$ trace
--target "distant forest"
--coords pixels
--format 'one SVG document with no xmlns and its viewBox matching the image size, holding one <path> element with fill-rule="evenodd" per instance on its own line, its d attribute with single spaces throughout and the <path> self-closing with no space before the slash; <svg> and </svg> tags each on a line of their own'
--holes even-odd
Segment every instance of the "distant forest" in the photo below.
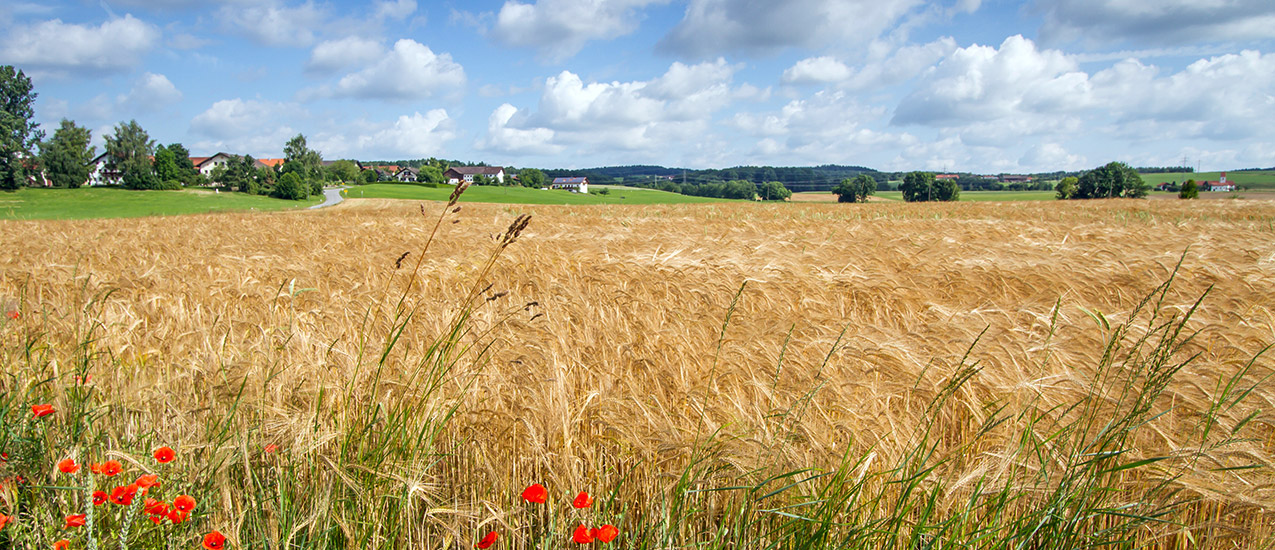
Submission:
<svg viewBox="0 0 1275 550">
<path fill-rule="evenodd" d="M 587 176 L 591 184 L 639 186 L 672 190 L 695 195 L 694 188 L 700 186 L 717 185 L 736 180 L 748 181 L 759 185 L 767 182 L 778 181 L 792 192 L 815 191 L 829 191 L 843 179 L 865 173 L 881 184 L 889 179 L 889 174 L 859 166 L 826 165 L 811 167 L 744 166 L 722 169 L 697 170 L 647 165 L 632 165 L 628 166 L 601 167 L 576 170 L 558 169 L 547 169 L 543 171 L 547 177 Z"/>
</svg>

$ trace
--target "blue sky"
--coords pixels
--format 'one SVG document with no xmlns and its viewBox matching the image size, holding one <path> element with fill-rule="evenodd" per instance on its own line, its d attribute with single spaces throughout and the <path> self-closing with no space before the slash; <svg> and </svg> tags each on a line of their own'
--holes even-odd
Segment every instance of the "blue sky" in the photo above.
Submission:
<svg viewBox="0 0 1275 550">
<path fill-rule="evenodd" d="M 561 0 L 455 1 L 375 0 L 371 2 L 273 0 L 19 0 L 0 4 L 0 64 L 17 65 L 36 82 L 38 119 L 49 132 L 65 117 L 93 130 L 96 144 L 119 122 L 135 119 L 160 143 L 182 142 L 197 156 L 221 151 L 278 157 L 287 139 L 300 132 L 327 158 L 392 159 L 438 157 L 548 168 L 647 163 L 695 168 L 747 165 L 857 164 L 884 170 L 918 169 L 994 173 L 1089 168 L 1115 159 L 1138 165 L 1196 165 L 1205 170 L 1275 165 L 1275 3 L 1268 0 L 947 0 Z"/>
</svg>

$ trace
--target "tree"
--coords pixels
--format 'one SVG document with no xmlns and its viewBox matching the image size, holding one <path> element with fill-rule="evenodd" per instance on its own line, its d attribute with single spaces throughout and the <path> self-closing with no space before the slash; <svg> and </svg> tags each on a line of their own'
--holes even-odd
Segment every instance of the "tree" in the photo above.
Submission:
<svg viewBox="0 0 1275 550">
<path fill-rule="evenodd" d="M 1067 200 L 1072 198 L 1075 194 L 1077 190 L 1077 186 L 1078 178 L 1071 176 L 1062 178 L 1056 185 L 1054 189 L 1056 193 L 1056 198 L 1060 200 Z"/>
<path fill-rule="evenodd" d="M 13 190 L 19 188 L 26 180 L 26 170 L 24 164 L 32 155 L 32 151 L 43 138 L 43 132 L 38 129 L 38 124 L 32 122 L 34 115 L 33 105 L 37 94 L 32 91 L 31 81 L 21 70 L 17 70 L 11 65 L 0 66 L 0 189 Z"/>
<path fill-rule="evenodd" d="M 323 156 L 318 152 L 308 148 L 305 135 L 299 134 L 287 142 L 284 149 L 286 162 L 294 162 L 298 164 L 296 170 L 303 180 L 308 180 L 319 176 Z"/>
<path fill-rule="evenodd" d="M 731 199 L 736 199 L 753 200 L 757 195 L 757 187 L 754 182 L 746 180 L 731 180 L 722 186 L 720 197 Z"/>
<path fill-rule="evenodd" d="M 757 187 L 757 194 L 764 200 L 785 200 L 791 197 L 792 192 L 785 187 L 780 181 L 768 181 Z"/>
<path fill-rule="evenodd" d="M 161 182 L 167 182 L 171 181 L 180 182 L 182 176 L 179 171 L 175 152 L 163 145 L 159 145 L 156 149 L 153 162 L 153 169 L 157 178 Z"/>
<path fill-rule="evenodd" d="M 359 171 L 357 165 L 353 162 L 349 160 L 339 160 L 328 166 L 328 171 L 334 180 L 341 182 L 355 182 L 359 177 Z"/>
<path fill-rule="evenodd" d="M 377 182 L 379 177 L 377 170 L 373 169 L 365 169 L 362 174 L 362 179 L 363 183 L 369 184 Z"/>
<path fill-rule="evenodd" d="M 309 196 L 309 188 L 295 172 L 289 172 L 282 175 L 275 185 L 271 196 L 289 200 L 303 200 Z"/>
<path fill-rule="evenodd" d="M 1199 194 L 1199 187 L 1194 179 L 1188 179 L 1181 188 L 1179 192 L 1179 199 L 1197 199 Z"/>
<path fill-rule="evenodd" d="M 1123 197 L 1130 198 L 1141 198 L 1146 196 L 1149 187 L 1135 170 L 1126 164 L 1119 162 L 1113 162 L 1086 172 L 1079 177 L 1074 199 L 1113 198 Z"/>
<path fill-rule="evenodd" d="M 425 165 L 419 169 L 417 176 L 417 182 L 437 184 L 444 183 L 443 172 L 441 169 L 435 166 Z"/>
<path fill-rule="evenodd" d="M 174 156 L 177 168 L 178 180 L 186 185 L 197 185 L 202 183 L 202 176 L 194 166 L 190 158 L 189 151 L 180 143 L 169 144 L 167 148 Z"/>
<path fill-rule="evenodd" d="M 106 137 L 107 164 L 109 169 L 117 171 L 121 174 L 124 186 L 129 189 L 154 189 L 160 186 L 154 173 L 150 157 L 155 153 L 155 143 L 134 119 L 127 123 L 122 123 L 116 126 L 114 135 Z"/>
<path fill-rule="evenodd" d="M 925 172 L 910 172 L 904 176 L 903 182 L 899 188 L 902 192 L 904 201 L 909 202 L 921 202 L 935 200 L 934 193 L 935 178 L 933 173 Z"/>
<path fill-rule="evenodd" d="M 86 182 L 90 173 L 90 165 L 95 155 L 95 147 L 90 146 L 91 133 L 89 129 L 78 126 L 70 120 L 62 119 L 60 127 L 49 140 L 40 144 L 40 159 L 53 186 L 65 188 L 79 188 Z"/>
<path fill-rule="evenodd" d="M 521 185 L 525 187 L 533 188 L 537 188 L 545 187 L 546 175 L 541 171 L 534 168 L 524 168 L 518 174 Z"/>
<path fill-rule="evenodd" d="M 933 200 L 946 202 L 959 200 L 960 187 L 954 179 L 943 179 L 935 182 L 933 188 Z"/>
<path fill-rule="evenodd" d="M 869 195 L 873 194 L 876 190 L 876 182 L 869 176 L 865 174 L 859 174 L 854 179 L 848 178 L 842 179 L 840 183 L 832 189 L 832 193 L 838 194 L 838 202 L 848 202 L 855 203 L 866 202 Z"/>
</svg>

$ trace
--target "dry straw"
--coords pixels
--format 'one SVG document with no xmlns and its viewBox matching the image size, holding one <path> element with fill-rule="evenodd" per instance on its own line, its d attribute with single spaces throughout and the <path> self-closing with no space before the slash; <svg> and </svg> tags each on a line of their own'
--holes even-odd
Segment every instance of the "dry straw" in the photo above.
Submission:
<svg viewBox="0 0 1275 550">
<path fill-rule="evenodd" d="M 270 508 L 274 524 L 253 533 L 326 547 L 437 547 L 472 544 L 478 523 L 507 521 L 522 487 L 536 480 L 561 493 L 588 488 L 643 548 L 726 537 L 718 528 L 752 529 L 760 541 L 779 523 L 743 523 L 737 493 L 698 491 L 761 482 L 777 472 L 812 472 L 781 497 L 822 502 L 819 483 L 830 480 L 871 493 L 874 472 L 918 463 L 917 448 L 949 453 L 917 490 L 937 488 L 933 514 L 957 513 L 972 496 L 1011 484 L 1035 498 L 1027 481 L 1045 465 L 1021 458 L 1025 434 L 1051 449 L 1049 426 L 1076 418 L 1100 371 L 1109 338 L 1142 300 L 1181 266 L 1158 306 L 1162 315 L 1184 315 L 1212 287 L 1190 318 L 1172 358 L 1195 357 L 1174 375 L 1120 460 L 1185 455 L 1200 445 L 1203 417 L 1243 438 L 1201 455 L 1186 470 L 1125 470 L 1112 484 L 1143 488 L 1173 472 L 1174 498 L 1189 501 L 1171 523 L 1152 522 L 1135 535 L 1162 547 L 1257 547 L 1274 535 L 1275 389 L 1260 383 L 1232 408 L 1215 408 L 1228 380 L 1275 338 L 1275 206 L 1259 202 L 1133 202 L 918 205 L 731 205 L 620 207 L 516 207 L 474 204 L 423 223 L 416 204 L 350 200 L 351 205 L 316 213 L 234 214 L 139 219 L 0 223 L 0 303 L 19 303 L 45 343 L 37 359 L 18 356 L 18 333 L 5 329 L 6 370 L 21 364 L 60 377 L 93 324 L 94 380 L 122 413 L 102 427 L 119 439 L 147 434 L 188 447 L 279 443 L 295 463 L 278 474 L 314 491 L 295 493 L 286 509 L 268 494 L 253 504 L 224 485 L 222 515 L 243 523 L 255 504 Z M 403 434 L 423 451 L 371 456 L 371 440 L 351 440 L 352 425 L 381 436 L 407 402 L 430 426 L 403 418 Z M 365 527 L 345 499 L 392 498 L 401 505 L 370 503 L 357 510 L 397 527 Z M 1248 387 L 1272 373 L 1269 361 L 1259 358 L 1242 378 Z M 245 460 L 226 449 L 220 467 L 227 484 Z M 760 514 L 775 522 L 810 512 L 803 509 Z M 792 529 L 789 547 L 820 547 Z M 1135 340 L 1155 328 L 1134 323 L 1127 336 Z M 515 534 L 501 542 L 519 548 L 532 542 Z M 925 545 L 918 539 L 876 543 L 883 546 Z M 446 358 L 446 368 L 426 365 L 427 357 Z M 908 509 L 890 518 L 931 517 Z"/>
</svg>

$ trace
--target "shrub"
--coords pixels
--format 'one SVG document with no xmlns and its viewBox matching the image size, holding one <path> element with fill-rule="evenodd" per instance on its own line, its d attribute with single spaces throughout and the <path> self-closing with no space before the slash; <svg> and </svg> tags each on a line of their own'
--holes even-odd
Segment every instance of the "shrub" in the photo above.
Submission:
<svg viewBox="0 0 1275 550">
<path fill-rule="evenodd" d="M 309 196 L 309 187 L 293 172 L 289 172 L 281 177 L 275 185 L 271 196 L 288 200 L 303 200 Z"/>
</svg>

